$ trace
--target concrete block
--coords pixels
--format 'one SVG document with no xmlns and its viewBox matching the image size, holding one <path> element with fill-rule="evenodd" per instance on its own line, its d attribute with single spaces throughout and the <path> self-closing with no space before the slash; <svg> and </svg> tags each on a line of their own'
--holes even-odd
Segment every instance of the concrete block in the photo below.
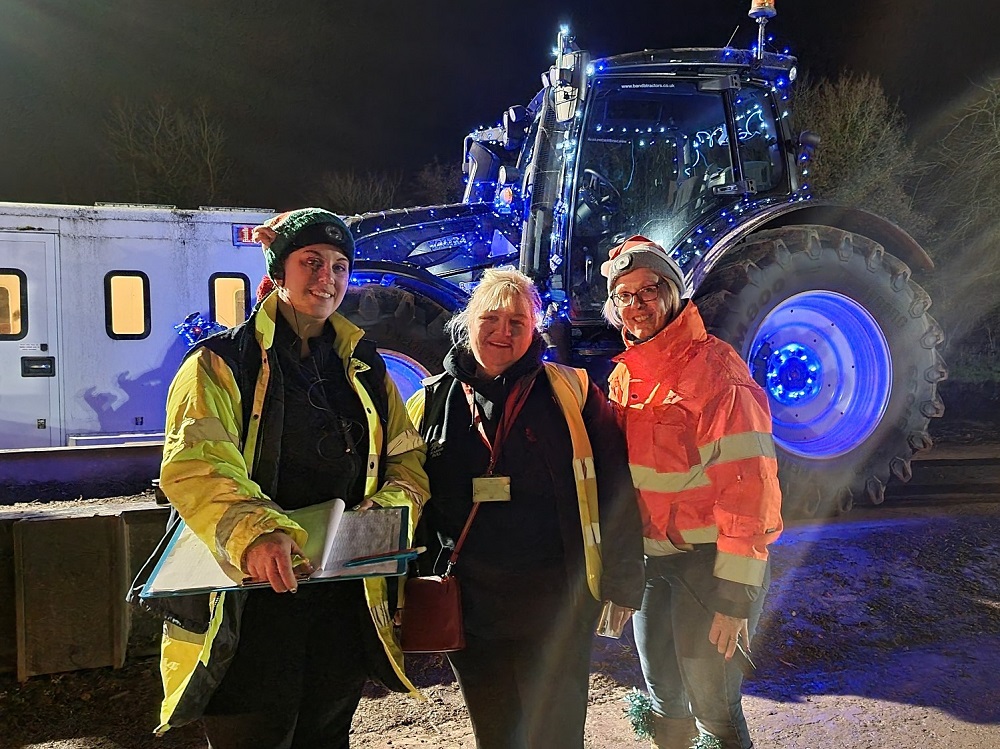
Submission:
<svg viewBox="0 0 1000 749">
<path fill-rule="evenodd" d="M 0 518 L 0 673 L 12 673 L 16 667 L 17 644 L 15 618 L 15 598 L 14 551 L 12 527 L 14 520 Z"/>
<path fill-rule="evenodd" d="M 126 536 L 125 541 L 128 557 L 128 580 L 130 585 L 165 533 L 168 516 L 168 509 L 159 507 L 124 513 L 123 517 Z M 128 619 L 127 648 L 126 657 L 133 658 L 158 654 L 162 630 L 162 619 L 136 607 L 127 605 Z"/>
<path fill-rule="evenodd" d="M 124 594 L 129 581 L 125 526 L 121 515 L 48 519 L 32 519 L 14 523 L 13 530 L 17 644 L 17 678 L 22 681 L 34 675 L 108 666 L 119 667 L 124 663 L 128 622 Z"/>
</svg>

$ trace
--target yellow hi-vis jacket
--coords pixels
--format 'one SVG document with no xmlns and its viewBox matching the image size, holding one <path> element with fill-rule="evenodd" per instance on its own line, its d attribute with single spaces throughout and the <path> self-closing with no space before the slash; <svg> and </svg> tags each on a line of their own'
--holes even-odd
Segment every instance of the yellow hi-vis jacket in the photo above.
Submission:
<svg viewBox="0 0 1000 749">
<path fill-rule="evenodd" d="M 550 362 L 543 362 L 545 371 L 560 409 L 564 416 L 570 433 L 573 456 L 573 469 L 584 544 L 585 564 L 589 590 L 596 600 L 601 601 L 601 577 L 602 573 L 601 540 L 598 504 L 598 495 L 593 450 L 582 414 L 589 388 L 589 379 L 586 371 Z M 420 389 L 406 402 L 412 423 L 419 425 L 423 419 L 425 403 L 425 389 Z"/>
<path fill-rule="evenodd" d="M 260 456 L 270 374 L 269 352 L 274 339 L 278 297 L 272 293 L 233 338 L 252 335 L 250 356 L 260 358 L 248 425 L 243 424 L 244 410 L 236 373 L 223 358 L 205 346 L 186 357 L 169 388 L 167 403 L 166 436 L 160 478 L 161 487 L 188 527 L 221 558 L 239 567 L 247 547 L 260 536 L 278 529 L 288 533 L 301 548 L 308 533 L 288 517 L 253 479 Z M 430 491 L 424 469 L 424 442 L 411 424 L 398 391 L 387 374 L 388 418 L 384 430 L 373 400 L 358 376 L 369 366 L 353 356 L 364 332 L 337 313 L 329 318 L 336 335 L 335 347 L 368 416 L 369 454 L 364 495 L 380 506 L 408 506 L 411 536 Z M 199 717 L 233 654 L 239 637 L 235 633 L 246 595 L 221 593 L 211 594 L 212 619 L 205 634 L 192 633 L 165 621 L 161 650 L 161 674 L 165 691 L 157 734 Z M 395 675 L 412 697 L 422 697 L 403 672 L 403 656 L 393 632 L 384 577 L 363 580 L 369 610 Z M 386 455 L 382 485 L 378 487 L 381 455 Z M 280 644 L 276 644 L 275 657 L 280 659 Z"/>
</svg>

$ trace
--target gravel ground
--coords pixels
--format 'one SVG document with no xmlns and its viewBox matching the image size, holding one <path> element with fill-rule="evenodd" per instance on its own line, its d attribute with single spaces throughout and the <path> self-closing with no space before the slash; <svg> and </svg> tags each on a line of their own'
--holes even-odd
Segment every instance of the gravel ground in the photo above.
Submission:
<svg viewBox="0 0 1000 749">
<path fill-rule="evenodd" d="M 859 508 L 842 518 L 791 526 L 774 548 L 774 579 L 760 633 L 752 646 L 759 670 L 745 686 L 745 705 L 756 746 L 807 749 L 823 746 L 865 747 L 1000 748 L 1000 585 L 1000 503 L 989 502 L 927 506 L 897 501 L 875 508 Z M 173 730 L 160 740 L 151 737 L 159 691 L 155 661 L 143 658 L 120 670 L 102 669 L 35 678 L 20 686 L 9 676 L 0 677 L 0 748 L 33 747 L 40 749 L 192 749 L 206 745 L 195 725 Z M 471 731 L 457 687 L 441 657 L 411 658 L 408 665 L 429 700 L 423 704 L 371 687 L 358 712 L 352 746 L 365 749 L 411 747 L 472 748 Z M 642 682 L 629 634 L 620 641 L 595 640 L 587 746 L 596 748 L 646 745 L 633 737 L 623 714 L 623 696 Z"/>
</svg>

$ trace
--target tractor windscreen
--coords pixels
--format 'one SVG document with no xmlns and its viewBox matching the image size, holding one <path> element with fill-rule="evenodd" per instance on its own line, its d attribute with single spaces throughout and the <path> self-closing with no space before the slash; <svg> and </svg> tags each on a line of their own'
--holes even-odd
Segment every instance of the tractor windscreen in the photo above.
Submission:
<svg viewBox="0 0 1000 749">
<path fill-rule="evenodd" d="M 723 93 L 699 90 L 697 81 L 660 78 L 596 79 L 580 134 L 570 256 L 595 268 L 606 259 L 611 246 L 629 235 L 641 234 L 670 249 L 703 221 L 738 200 Z M 772 109 L 763 91 L 746 88 L 734 100 L 734 112 L 744 172 L 754 180 L 757 193 L 775 188 L 783 178 Z M 582 282 L 573 283 L 572 303 L 577 314 L 598 314 L 607 294 L 601 277 L 584 269 Z"/>
<path fill-rule="evenodd" d="M 598 80 L 581 137 L 578 173 L 580 177 L 574 228 L 575 239 L 588 237 L 612 239 L 615 235 L 640 233 L 669 248 L 693 221 L 713 210 L 713 204 L 724 200 L 711 189 L 732 181 L 733 169 L 723 98 L 719 92 L 700 92 L 694 82 L 658 80 L 649 82 Z"/>
</svg>

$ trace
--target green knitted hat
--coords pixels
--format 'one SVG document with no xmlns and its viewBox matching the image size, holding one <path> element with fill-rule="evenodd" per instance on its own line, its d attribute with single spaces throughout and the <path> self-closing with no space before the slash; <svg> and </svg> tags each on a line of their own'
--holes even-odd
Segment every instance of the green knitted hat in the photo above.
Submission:
<svg viewBox="0 0 1000 749">
<path fill-rule="evenodd" d="M 318 208 L 305 208 L 279 214 L 254 229 L 253 238 L 262 245 L 268 275 L 273 279 L 283 276 L 284 261 L 290 253 L 303 247 L 315 244 L 328 244 L 336 247 L 344 253 L 353 269 L 355 245 L 350 229 L 340 217 L 328 211 Z"/>
</svg>

